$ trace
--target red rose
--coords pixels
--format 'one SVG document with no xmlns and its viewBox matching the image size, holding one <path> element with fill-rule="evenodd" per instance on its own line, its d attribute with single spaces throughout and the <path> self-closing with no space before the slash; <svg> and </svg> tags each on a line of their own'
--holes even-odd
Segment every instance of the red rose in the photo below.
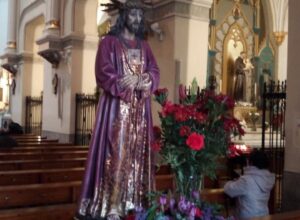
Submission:
<svg viewBox="0 0 300 220">
<path fill-rule="evenodd" d="M 160 140 L 156 140 L 152 142 L 151 147 L 153 151 L 157 152 L 161 150 L 161 147 L 162 145 Z"/>
<path fill-rule="evenodd" d="M 164 117 L 166 117 L 168 115 L 173 114 L 176 109 L 176 105 L 169 101 L 167 101 L 164 105 L 162 110 L 162 114 L 160 114 Z"/>
<path fill-rule="evenodd" d="M 175 120 L 179 122 L 183 122 L 187 120 L 189 118 L 189 114 L 188 113 L 184 108 L 180 107 L 176 109 L 175 116 Z"/>
<path fill-rule="evenodd" d="M 194 150 L 198 151 L 204 148 L 204 136 L 202 134 L 198 134 L 195 132 L 194 132 L 187 138 L 186 143 L 192 150 Z"/>
<path fill-rule="evenodd" d="M 180 129 L 179 133 L 181 137 L 188 136 L 189 135 L 191 131 L 190 127 L 186 126 L 181 126 Z"/>
<path fill-rule="evenodd" d="M 195 119 L 200 123 L 201 123 L 205 122 L 206 118 L 206 115 L 200 112 L 196 112 L 198 113 L 195 113 Z"/>
<path fill-rule="evenodd" d="M 166 88 L 161 88 L 159 89 L 158 89 L 154 91 L 154 95 L 158 96 L 167 94 L 168 93 L 168 89 Z"/>
<path fill-rule="evenodd" d="M 155 98 L 156 101 L 163 106 L 166 104 L 168 95 L 168 90 L 165 88 L 161 89 L 158 89 L 154 92 Z"/>
</svg>

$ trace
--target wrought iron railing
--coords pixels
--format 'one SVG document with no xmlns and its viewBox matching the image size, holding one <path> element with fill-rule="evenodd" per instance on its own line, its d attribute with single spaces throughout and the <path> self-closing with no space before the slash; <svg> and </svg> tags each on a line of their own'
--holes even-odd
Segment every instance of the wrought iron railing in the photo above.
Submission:
<svg viewBox="0 0 300 220">
<path fill-rule="evenodd" d="M 42 96 L 40 97 L 35 97 L 27 96 L 26 99 L 26 104 L 25 123 L 25 133 L 31 133 L 39 135 L 41 135 L 42 129 L 42 106 L 43 100 Z"/>
<path fill-rule="evenodd" d="M 88 145 L 91 138 L 92 133 L 96 116 L 96 112 L 99 98 L 99 94 L 88 95 L 84 94 L 76 94 L 76 109 L 75 130 L 75 144 L 78 145 Z"/>
<path fill-rule="evenodd" d="M 272 197 L 274 202 L 271 205 L 274 211 L 278 213 L 281 209 L 282 199 L 282 186 L 283 178 L 284 160 L 285 138 L 285 123 L 286 101 L 286 81 L 282 82 L 276 82 L 272 81 L 268 84 L 264 83 L 262 110 L 263 110 L 262 121 L 262 149 L 269 155 L 270 161 L 270 168 L 272 172 L 276 174 L 276 181 Z"/>
</svg>

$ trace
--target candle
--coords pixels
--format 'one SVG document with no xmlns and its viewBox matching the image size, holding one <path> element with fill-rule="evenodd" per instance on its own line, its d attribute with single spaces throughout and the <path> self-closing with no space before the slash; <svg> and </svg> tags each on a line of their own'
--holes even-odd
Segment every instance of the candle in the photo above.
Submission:
<svg viewBox="0 0 300 220">
<path fill-rule="evenodd" d="M 257 85 L 255 81 L 254 88 L 254 96 L 256 99 L 257 91 Z"/>
</svg>

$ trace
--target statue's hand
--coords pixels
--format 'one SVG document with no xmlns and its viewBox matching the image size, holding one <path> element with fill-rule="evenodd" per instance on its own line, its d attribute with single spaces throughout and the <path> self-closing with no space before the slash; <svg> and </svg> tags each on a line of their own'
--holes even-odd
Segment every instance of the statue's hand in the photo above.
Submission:
<svg viewBox="0 0 300 220">
<path fill-rule="evenodd" d="M 136 88 L 137 90 L 141 90 L 145 91 L 150 90 L 152 84 L 151 80 L 149 76 L 149 74 L 145 73 L 141 75 L 140 75 L 138 84 L 137 84 Z"/>
<path fill-rule="evenodd" d="M 138 82 L 139 78 L 137 75 L 128 75 L 130 74 L 126 75 L 118 82 L 120 82 L 120 86 L 123 88 L 135 88 Z"/>
</svg>

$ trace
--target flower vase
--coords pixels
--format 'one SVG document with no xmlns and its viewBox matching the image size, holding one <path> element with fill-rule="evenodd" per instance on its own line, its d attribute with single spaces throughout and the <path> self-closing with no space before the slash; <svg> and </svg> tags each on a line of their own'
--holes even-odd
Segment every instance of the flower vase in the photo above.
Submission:
<svg viewBox="0 0 300 220">
<path fill-rule="evenodd" d="M 188 199 L 190 199 L 195 196 L 194 193 L 196 192 L 200 192 L 200 191 L 202 188 L 203 179 L 201 174 L 193 175 L 184 175 L 183 172 L 176 172 L 175 178 L 176 180 L 176 190 L 179 195 L 183 196 Z"/>
</svg>

